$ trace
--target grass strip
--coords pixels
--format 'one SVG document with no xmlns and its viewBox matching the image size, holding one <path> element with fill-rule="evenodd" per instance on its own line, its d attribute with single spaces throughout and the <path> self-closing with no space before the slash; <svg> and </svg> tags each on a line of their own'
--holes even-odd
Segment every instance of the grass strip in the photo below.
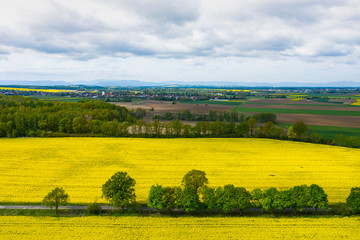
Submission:
<svg viewBox="0 0 360 240">
<path fill-rule="evenodd" d="M 223 105 L 242 105 L 242 102 L 238 102 L 224 101 L 202 101 L 199 100 L 195 101 L 183 101 L 179 102 L 182 103 L 199 104 L 206 104 Z"/>
<path fill-rule="evenodd" d="M 324 137 L 332 138 L 337 134 L 342 134 L 347 137 L 354 136 L 360 137 L 360 128 L 341 127 L 335 126 L 326 126 L 312 125 L 308 125 L 308 128 L 310 132 L 315 132 L 319 134 Z M 282 127 L 287 128 L 293 124 L 279 123 L 275 125 Z"/>
<path fill-rule="evenodd" d="M 267 103 L 249 102 L 244 103 L 247 105 L 249 104 L 250 105 L 282 105 L 299 106 L 314 106 L 331 107 L 358 107 L 360 106 L 352 105 L 347 105 L 341 104 L 343 105 L 337 104 L 299 104 L 281 103 Z"/>
<path fill-rule="evenodd" d="M 247 112 L 268 113 L 275 113 L 296 114 L 301 114 L 320 115 L 324 115 L 343 116 L 360 116 L 360 111 L 351 111 L 331 110 L 323 110 L 303 109 L 287 109 L 267 108 L 257 108 L 241 107 L 237 107 L 233 109 L 233 111 L 242 112 Z"/>
</svg>

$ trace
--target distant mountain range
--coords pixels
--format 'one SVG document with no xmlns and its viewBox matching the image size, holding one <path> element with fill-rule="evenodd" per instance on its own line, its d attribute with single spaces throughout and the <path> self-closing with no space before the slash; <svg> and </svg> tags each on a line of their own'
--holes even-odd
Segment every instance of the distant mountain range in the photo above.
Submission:
<svg viewBox="0 0 360 240">
<path fill-rule="evenodd" d="M 311 83 L 289 82 L 279 82 L 275 83 L 263 82 L 238 82 L 222 81 L 204 82 L 200 81 L 192 82 L 177 82 L 173 81 L 163 82 L 150 82 L 135 80 L 101 80 L 68 82 L 64 81 L 34 81 L 4 80 L 0 80 L 0 85 L 21 85 L 44 86 L 64 86 L 85 85 L 90 86 L 113 87 L 152 87 L 150 86 L 159 87 L 173 86 L 184 87 L 190 87 L 194 86 L 201 87 L 324 87 L 336 88 L 349 87 L 360 87 L 360 82 L 346 81 L 342 81 L 323 83 Z"/>
</svg>

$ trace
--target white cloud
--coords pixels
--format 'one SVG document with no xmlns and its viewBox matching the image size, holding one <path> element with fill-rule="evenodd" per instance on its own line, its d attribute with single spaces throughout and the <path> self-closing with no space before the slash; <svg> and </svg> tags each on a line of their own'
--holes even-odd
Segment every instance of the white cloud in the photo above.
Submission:
<svg viewBox="0 0 360 240">
<path fill-rule="evenodd" d="M 250 59 L 260 65 L 264 61 L 278 61 L 303 63 L 304 67 L 307 63 L 346 64 L 359 65 L 360 33 L 359 23 L 360 17 L 360 2 L 356 0 L 292 0 L 256 0 L 248 1 L 226 0 L 222 1 L 212 0 L 159 0 L 155 1 L 145 0 L 79 0 L 75 1 L 61 0 L 35 0 L 31 1 L 11 0 L 3 0 L 0 9 L 0 67 L 3 72 L 9 69 L 27 72 L 24 65 L 19 65 L 19 55 L 25 57 L 39 66 L 36 71 L 41 72 L 51 61 L 63 70 L 50 70 L 55 74 L 64 71 L 81 79 L 81 73 L 68 67 L 69 63 L 84 72 L 88 66 L 102 75 L 102 68 L 113 69 L 112 64 L 107 59 L 133 67 L 138 59 L 148 59 L 139 62 L 146 71 L 142 71 L 143 75 L 121 71 L 117 77 L 128 76 L 138 76 L 146 79 L 146 74 L 157 77 L 151 69 L 163 66 L 166 58 L 170 69 L 174 69 L 175 62 L 185 68 L 209 70 L 206 66 L 212 63 L 225 64 L 221 59 L 228 58 L 227 64 L 234 67 L 244 63 L 242 59 Z"/>
</svg>

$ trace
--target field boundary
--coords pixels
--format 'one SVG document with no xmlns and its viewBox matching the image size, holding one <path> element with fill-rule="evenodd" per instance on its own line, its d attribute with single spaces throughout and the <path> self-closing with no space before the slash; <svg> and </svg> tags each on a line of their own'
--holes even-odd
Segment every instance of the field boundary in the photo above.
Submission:
<svg viewBox="0 0 360 240">
<path fill-rule="evenodd" d="M 331 110 L 324 110 L 304 109 L 291 109 L 271 108 L 251 108 L 239 106 L 233 109 L 233 111 L 241 112 L 241 113 L 245 112 L 266 113 L 274 113 L 295 114 L 299 114 L 320 115 L 341 116 L 360 116 L 360 111 L 351 111 Z"/>
<path fill-rule="evenodd" d="M 146 215 L 150 213 L 161 213 L 165 214 L 174 213 L 182 215 L 195 214 L 199 214 L 218 215 L 220 212 L 220 210 L 209 210 L 211 209 L 193 210 L 187 213 L 185 210 L 176 208 L 169 210 L 160 210 L 155 208 L 147 207 L 134 207 L 124 208 L 116 207 L 108 205 L 101 205 L 100 207 L 102 211 L 119 211 L 136 213 L 142 215 Z M 281 213 L 285 214 L 288 213 L 298 214 L 304 213 L 302 214 L 313 213 L 311 214 L 321 213 L 321 215 L 325 214 L 329 214 L 331 211 L 331 206 L 327 209 L 313 208 L 305 208 L 301 211 L 294 208 L 286 208 L 282 210 L 278 209 L 274 209 L 270 211 L 266 211 L 261 208 L 257 208 L 251 207 L 247 209 L 236 209 L 236 208 L 229 212 L 229 214 L 240 213 L 244 215 L 252 214 Z M 52 210 L 52 208 L 46 206 L 40 205 L 0 205 L 0 210 Z M 61 210 L 87 210 L 87 206 L 59 206 L 58 209 Z M 226 213 L 221 213 L 222 215 L 226 215 Z"/>
</svg>

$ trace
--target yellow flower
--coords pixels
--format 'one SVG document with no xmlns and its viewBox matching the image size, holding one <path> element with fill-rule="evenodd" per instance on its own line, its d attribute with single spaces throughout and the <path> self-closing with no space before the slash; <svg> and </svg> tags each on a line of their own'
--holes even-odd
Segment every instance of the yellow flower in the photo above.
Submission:
<svg viewBox="0 0 360 240">
<path fill-rule="evenodd" d="M 0 202 L 41 202 L 45 195 L 55 187 L 63 187 L 68 194 L 72 203 L 87 203 L 96 201 L 105 202 L 101 197 L 102 193 L 101 189 L 103 184 L 117 171 L 125 171 L 136 180 L 136 191 L 137 201 L 146 202 L 151 185 L 158 184 L 165 186 L 180 186 L 182 177 L 189 171 L 195 169 L 205 171 L 209 180 L 209 186 L 222 186 L 228 184 L 233 184 L 251 191 L 255 188 L 266 189 L 270 187 L 276 187 L 281 190 L 303 184 L 316 184 L 322 187 L 327 194 L 330 202 L 344 202 L 352 187 L 359 185 L 360 171 L 356 171 L 359 165 L 360 150 L 348 148 L 298 142 L 263 139 L 227 138 L 169 139 L 113 138 L 19 138 L 15 139 L 0 139 Z"/>
</svg>

